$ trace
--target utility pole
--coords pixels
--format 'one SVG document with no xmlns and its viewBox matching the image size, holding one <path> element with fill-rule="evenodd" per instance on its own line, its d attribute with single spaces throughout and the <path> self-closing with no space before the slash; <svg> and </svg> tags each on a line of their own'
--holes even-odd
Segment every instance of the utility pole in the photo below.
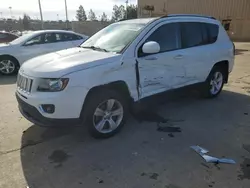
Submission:
<svg viewBox="0 0 250 188">
<path fill-rule="evenodd" d="M 9 8 L 10 12 L 10 16 L 12 20 L 12 7 L 10 6 Z"/>
<path fill-rule="evenodd" d="M 67 1 L 65 0 L 65 5 L 66 19 L 66 29 L 68 29 L 68 16 L 67 5 Z"/>
<path fill-rule="evenodd" d="M 43 20 L 42 10 L 40 0 L 38 0 L 40 13 L 41 21 L 41 25 L 42 29 L 44 29 L 44 25 Z"/>
<path fill-rule="evenodd" d="M 128 0 L 125 1 L 126 5 L 126 19 L 128 19 Z"/>
<path fill-rule="evenodd" d="M 1 11 L 0 13 L 1 17 L 0 18 L 3 19 L 3 16 Z"/>
</svg>

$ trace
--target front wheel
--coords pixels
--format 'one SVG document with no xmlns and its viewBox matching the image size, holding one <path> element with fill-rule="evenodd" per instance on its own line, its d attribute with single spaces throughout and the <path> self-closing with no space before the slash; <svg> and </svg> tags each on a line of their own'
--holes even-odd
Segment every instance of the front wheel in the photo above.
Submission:
<svg viewBox="0 0 250 188">
<path fill-rule="evenodd" d="M 204 87 L 203 92 L 205 96 L 205 97 L 212 98 L 218 96 L 222 90 L 222 89 L 224 85 L 225 76 L 225 72 L 222 68 L 218 66 L 217 68 L 217 66 L 213 68 L 208 77 L 205 83 Z"/>
<path fill-rule="evenodd" d="M 86 100 L 89 100 L 85 102 L 87 103 L 85 108 L 83 109 L 87 111 L 87 124 L 89 131 L 91 135 L 97 138 L 105 138 L 110 137 L 117 133 L 122 127 L 125 123 L 126 118 L 127 114 L 127 104 L 124 98 L 118 92 L 111 90 L 105 90 L 100 92 L 96 92 L 94 93 Z"/>
</svg>

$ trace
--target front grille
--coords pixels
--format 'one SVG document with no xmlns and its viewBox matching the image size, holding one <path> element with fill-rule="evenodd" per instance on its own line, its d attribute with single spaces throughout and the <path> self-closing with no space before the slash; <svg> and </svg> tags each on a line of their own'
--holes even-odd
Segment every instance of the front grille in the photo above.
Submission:
<svg viewBox="0 0 250 188">
<path fill-rule="evenodd" d="M 23 76 L 19 74 L 18 73 L 17 84 L 18 89 L 22 90 L 22 91 L 30 93 L 31 91 L 33 80 L 29 78 Z"/>
</svg>

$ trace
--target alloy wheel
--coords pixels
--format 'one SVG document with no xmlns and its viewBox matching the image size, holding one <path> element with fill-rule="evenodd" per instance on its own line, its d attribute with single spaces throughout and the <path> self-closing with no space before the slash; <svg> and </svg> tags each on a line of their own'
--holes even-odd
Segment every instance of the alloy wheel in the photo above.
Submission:
<svg viewBox="0 0 250 188">
<path fill-rule="evenodd" d="M 109 99 L 99 104 L 95 110 L 93 117 L 93 123 L 97 131 L 101 133 L 109 133 L 113 131 L 118 128 L 122 121 L 124 115 L 124 111 L 123 107 L 119 101 L 114 99 Z"/>
<path fill-rule="evenodd" d="M 221 89 L 223 85 L 223 74 L 221 72 L 217 72 L 217 70 L 212 77 L 212 78 L 210 82 L 210 87 L 211 85 L 210 91 L 212 95 L 215 95 L 220 92 Z"/>
<path fill-rule="evenodd" d="M 0 72 L 4 74 L 9 74 L 13 73 L 15 69 L 15 65 L 14 62 L 13 62 L 10 60 L 0 60 Z"/>
</svg>

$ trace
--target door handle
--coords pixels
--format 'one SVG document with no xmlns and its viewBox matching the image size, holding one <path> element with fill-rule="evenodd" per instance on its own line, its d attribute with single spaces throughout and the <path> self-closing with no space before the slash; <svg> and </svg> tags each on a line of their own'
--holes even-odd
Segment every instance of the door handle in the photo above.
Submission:
<svg viewBox="0 0 250 188">
<path fill-rule="evenodd" d="M 182 59 L 183 57 L 183 55 L 178 55 L 173 58 L 175 59 Z"/>
<path fill-rule="evenodd" d="M 157 57 L 146 57 L 145 60 L 157 60 Z"/>
</svg>

